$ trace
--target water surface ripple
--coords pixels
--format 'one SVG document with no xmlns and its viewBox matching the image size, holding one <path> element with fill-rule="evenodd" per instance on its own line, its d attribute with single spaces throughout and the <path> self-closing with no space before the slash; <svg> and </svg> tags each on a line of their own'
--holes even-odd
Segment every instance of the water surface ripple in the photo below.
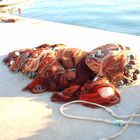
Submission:
<svg viewBox="0 0 140 140">
<path fill-rule="evenodd" d="M 76 25 L 94 28 L 112 31 L 130 34 L 139 35 L 140 35 L 140 24 L 139 26 L 140 20 L 140 0 L 89 0 L 36 0 L 34 3 L 24 8 L 22 16 L 34 18 L 49 21 L 51 21 L 63 23 Z"/>
</svg>

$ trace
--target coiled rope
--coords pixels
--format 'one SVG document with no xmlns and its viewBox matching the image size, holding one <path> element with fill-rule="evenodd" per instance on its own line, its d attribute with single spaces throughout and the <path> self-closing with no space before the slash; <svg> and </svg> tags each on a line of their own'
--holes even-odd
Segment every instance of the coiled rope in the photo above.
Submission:
<svg viewBox="0 0 140 140">
<path fill-rule="evenodd" d="M 129 125 L 136 125 L 140 126 L 140 122 L 135 121 L 131 121 L 136 117 L 139 117 L 140 119 L 140 108 L 138 109 L 133 113 L 129 115 L 123 115 L 123 116 L 115 114 L 111 109 L 105 106 L 92 102 L 85 101 L 81 100 L 74 100 L 76 101 L 72 101 L 64 104 L 60 107 L 60 111 L 63 116 L 67 117 L 72 119 L 85 120 L 91 121 L 104 123 L 122 127 L 120 131 L 107 138 L 100 139 L 103 140 L 111 140 L 116 138 L 122 135 L 127 129 Z M 66 106 L 68 106 L 72 104 L 76 104 L 74 103 L 85 103 L 91 105 L 93 105 L 99 107 L 103 109 L 107 112 L 113 117 L 117 119 L 113 121 L 99 118 L 87 117 L 78 116 L 69 114 L 64 112 Z M 128 119 L 129 120 L 124 120 L 124 119 Z"/>
</svg>

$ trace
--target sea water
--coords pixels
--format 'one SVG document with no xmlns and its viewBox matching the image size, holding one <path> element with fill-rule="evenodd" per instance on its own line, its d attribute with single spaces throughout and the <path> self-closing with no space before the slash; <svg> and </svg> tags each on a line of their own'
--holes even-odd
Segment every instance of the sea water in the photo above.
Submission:
<svg viewBox="0 0 140 140">
<path fill-rule="evenodd" d="M 124 33 L 138 35 L 140 35 L 140 0 L 37 0 L 23 9 L 22 16 L 25 17 L 34 18 L 43 20 L 48 21 L 52 21 L 56 22 L 69 24 L 81 26 L 94 28 Z"/>
</svg>

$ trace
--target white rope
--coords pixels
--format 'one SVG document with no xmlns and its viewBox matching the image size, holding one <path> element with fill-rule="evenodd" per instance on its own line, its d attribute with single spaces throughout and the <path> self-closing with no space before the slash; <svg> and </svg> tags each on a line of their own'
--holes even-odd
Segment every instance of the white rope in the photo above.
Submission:
<svg viewBox="0 0 140 140">
<path fill-rule="evenodd" d="M 135 112 L 129 115 L 123 115 L 123 116 L 115 114 L 111 109 L 105 106 L 92 102 L 85 101 L 81 100 L 74 100 L 76 101 L 72 101 L 64 104 L 60 107 L 60 111 L 63 116 L 74 119 L 85 120 L 99 122 L 110 124 L 117 126 L 119 126 L 123 128 L 118 132 L 107 138 L 103 138 L 102 140 L 111 140 L 116 138 L 117 137 L 118 137 L 124 133 L 127 129 L 129 125 L 136 125 L 140 126 L 140 122 L 135 121 L 131 121 L 136 117 L 140 117 L 140 108 Z M 65 107 L 72 104 L 76 104 L 74 103 L 85 103 L 91 105 L 93 105 L 99 107 L 103 109 L 110 114 L 115 118 L 117 119 L 113 121 L 99 118 L 87 117 L 78 116 L 69 114 L 64 112 Z M 128 119 L 127 121 L 122 119 Z"/>
</svg>

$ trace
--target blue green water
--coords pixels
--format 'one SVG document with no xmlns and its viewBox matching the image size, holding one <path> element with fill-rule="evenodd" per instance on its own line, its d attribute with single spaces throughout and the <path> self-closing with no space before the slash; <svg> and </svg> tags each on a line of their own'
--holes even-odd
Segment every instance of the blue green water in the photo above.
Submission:
<svg viewBox="0 0 140 140">
<path fill-rule="evenodd" d="M 140 0 L 36 0 L 36 1 L 29 5 L 25 8 L 23 10 L 22 16 L 27 17 L 39 19 L 48 21 L 52 21 L 57 22 L 69 24 L 82 26 L 100 29 L 118 32 L 137 35 L 140 35 Z"/>
</svg>

